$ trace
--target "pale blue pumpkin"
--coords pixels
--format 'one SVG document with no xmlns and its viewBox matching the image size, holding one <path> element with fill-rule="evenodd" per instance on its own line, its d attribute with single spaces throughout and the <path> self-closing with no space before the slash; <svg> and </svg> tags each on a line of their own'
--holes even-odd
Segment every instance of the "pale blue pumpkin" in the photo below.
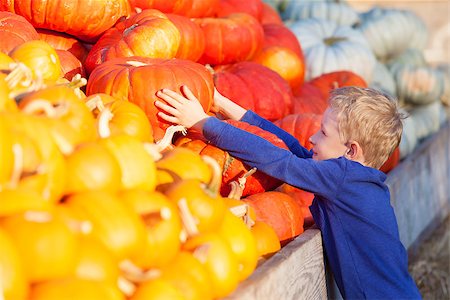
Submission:
<svg viewBox="0 0 450 300">
<path fill-rule="evenodd" d="M 363 34 L 359 31 L 354 29 L 349 26 L 339 25 L 331 21 L 320 19 L 311 18 L 294 22 L 288 25 L 291 30 L 296 36 L 302 47 L 305 58 L 306 66 L 306 70 L 305 79 L 308 80 L 333 71 L 348 70 L 360 75 L 366 82 L 370 82 L 376 62 L 375 57 Z"/>
<path fill-rule="evenodd" d="M 360 22 L 358 13 L 350 6 L 346 3 L 339 2 L 307 1 L 291 1 L 286 5 L 286 9 L 281 14 L 282 19 L 287 23 L 289 22 L 306 19 L 313 18 L 323 19 L 335 22 L 340 25 L 345 25 L 352 26 Z"/>
<path fill-rule="evenodd" d="M 380 90 L 396 98 L 397 96 L 396 83 L 392 74 L 389 70 L 387 66 L 377 60 L 373 73 L 372 80 L 369 84 L 369 88 L 370 87 Z"/>
<path fill-rule="evenodd" d="M 433 67 L 423 66 L 401 65 L 394 70 L 393 74 L 396 82 L 398 98 L 403 102 L 415 105 L 421 105 L 439 101 L 439 103 L 444 91 L 444 78 L 442 73 Z"/>
<path fill-rule="evenodd" d="M 398 68 L 404 65 L 406 65 L 418 67 L 426 66 L 427 64 L 426 59 L 425 61 L 424 53 L 422 49 L 412 48 L 408 48 L 402 53 L 398 56 L 388 61 L 386 64 L 389 69 L 391 73 L 395 73 Z"/>
<path fill-rule="evenodd" d="M 409 48 L 425 49 L 428 39 L 428 30 L 423 20 L 412 11 L 399 9 L 374 7 L 367 12 L 360 15 L 361 19 L 361 23 L 358 28 L 366 37 L 377 58 L 382 61 L 387 61 L 392 58 L 399 55 Z"/>
</svg>

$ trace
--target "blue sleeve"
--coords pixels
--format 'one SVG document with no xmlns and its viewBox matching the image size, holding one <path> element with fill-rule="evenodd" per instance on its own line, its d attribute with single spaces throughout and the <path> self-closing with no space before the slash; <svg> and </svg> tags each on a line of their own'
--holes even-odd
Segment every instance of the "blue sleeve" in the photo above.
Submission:
<svg viewBox="0 0 450 300">
<path fill-rule="evenodd" d="M 315 161 L 310 158 L 302 158 L 295 155 L 290 151 L 277 147 L 265 139 L 221 121 L 213 117 L 209 117 L 205 123 L 203 129 L 203 133 L 206 139 L 214 145 L 230 153 L 231 155 L 240 159 L 250 166 L 255 167 L 262 172 L 289 184 L 294 186 L 324 197 L 331 198 L 335 195 L 338 186 L 343 180 L 343 174 L 345 166 L 340 159 L 336 159 L 321 161 Z"/>
<path fill-rule="evenodd" d="M 248 110 L 244 115 L 241 120 L 245 122 L 259 127 L 274 134 L 280 138 L 285 143 L 292 153 L 300 157 L 305 158 L 312 158 L 312 151 L 310 151 L 305 148 L 299 143 L 297 139 L 287 132 L 282 129 L 271 122 L 261 117 L 252 111 Z"/>
</svg>

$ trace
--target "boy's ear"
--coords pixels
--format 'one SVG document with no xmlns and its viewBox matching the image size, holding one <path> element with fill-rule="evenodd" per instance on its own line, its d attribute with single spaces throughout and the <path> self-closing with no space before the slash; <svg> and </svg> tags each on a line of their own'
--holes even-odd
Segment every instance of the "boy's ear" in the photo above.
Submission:
<svg viewBox="0 0 450 300">
<path fill-rule="evenodd" d="M 346 155 L 347 158 L 353 160 L 358 160 L 361 158 L 363 158 L 363 154 L 362 149 L 358 143 L 354 141 L 353 141 L 349 143 L 348 148 Z"/>
</svg>

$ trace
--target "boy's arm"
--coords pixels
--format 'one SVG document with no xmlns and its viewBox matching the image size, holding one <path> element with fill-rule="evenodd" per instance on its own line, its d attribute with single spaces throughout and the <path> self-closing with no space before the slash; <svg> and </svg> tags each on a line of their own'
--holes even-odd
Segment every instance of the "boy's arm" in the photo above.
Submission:
<svg viewBox="0 0 450 300">
<path fill-rule="evenodd" d="M 342 172 L 343 168 L 342 160 L 334 160 L 316 161 L 306 158 L 300 158 L 288 151 L 278 147 L 266 140 L 260 137 L 240 129 L 214 118 L 208 118 L 203 125 L 203 133 L 206 139 L 214 145 L 229 152 L 233 156 L 240 159 L 250 166 L 255 167 L 262 172 L 289 184 L 316 194 L 329 198 L 335 193 L 337 187 L 343 180 Z"/>
<path fill-rule="evenodd" d="M 297 139 L 271 122 L 263 118 L 251 111 L 243 108 L 226 97 L 222 95 L 215 89 L 214 94 L 214 110 L 220 113 L 226 117 L 234 120 L 238 120 L 257 126 L 278 136 L 296 156 L 307 158 L 312 157 L 312 153 L 302 146 L 300 144 Z"/>
</svg>

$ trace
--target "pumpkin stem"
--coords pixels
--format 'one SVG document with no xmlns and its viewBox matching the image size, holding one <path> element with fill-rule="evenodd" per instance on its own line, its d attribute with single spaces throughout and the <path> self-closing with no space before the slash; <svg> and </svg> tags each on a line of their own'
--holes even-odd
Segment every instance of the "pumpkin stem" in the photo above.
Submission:
<svg viewBox="0 0 450 300">
<path fill-rule="evenodd" d="M 164 135 L 162 139 L 156 142 L 156 144 L 159 148 L 161 152 L 171 145 L 172 145 L 172 143 L 173 137 L 176 132 L 180 132 L 184 135 L 188 134 L 187 133 L 187 128 L 181 125 L 172 125 L 167 128 Z"/>
<path fill-rule="evenodd" d="M 126 259 L 126 260 L 121 261 L 119 265 L 119 269 L 122 271 L 124 278 L 125 279 L 134 283 L 139 283 L 154 279 L 160 276 L 161 272 L 161 271 L 156 269 L 144 270 L 137 266 L 132 262 L 131 261 Z"/>
<path fill-rule="evenodd" d="M 89 100 L 85 102 L 86 105 L 91 112 L 95 110 L 96 109 L 101 112 L 101 111 L 105 109 L 105 107 L 99 95 L 96 95 Z"/>
<path fill-rule="evenodd" d="M 231 188 L 230 192 L 227 197 L 227 198 L 239 200 L 241 199 L 243 191 L 243 187 L 236 181 L 233 181 L 228 184 L 232 187 Z"/>
<path fill-rule="evenodd" d="M 149 155 L 152 156 L 153 160 L 156 161 L 160 160 L 161 159 L 163 155 L 161 154 L 159 146 L 153 143 L 144 143 L 143 142 L 144 148 Z"/>
<path fill-rule="evenodd" d="M 196 258 L 201 262 L 204 263 L 206 262 L 208 253 L 211 246 L 209 245 L 211 244 L 205 243 L 207 244 L 203 244 L 195 248 L 195 249 L 192 254 Z"/>
<path fill-rule="evenodd" d="M 109 125 L 110 122 L 114 116 L 113 112 L 108 108 L 103 108 L 98 115 L 97 120 L 97 126 L 98 134 L 101 138 L 105 138 L 110 136 L 111 135 L 111 131 Z"/>
<path fill-rule="evenodd" d="M 131 60 L 130 61 L 126 61 L 126 63 L 132 66 L 137 67 L 147 66 L 148 64 L 143 62 Z"/>
<path fill-rule="evenodd" d="M 42 76 L 38 75 L 34 76 L 32 70 L 22 63 L 11 63 L 10 66 L 11 72 L 7 75 L 5 79 L 9 89 L 12 91 L 9 94 L 9 96 L 14 99 L 18 102 L 23 96 L 31 92 L 41 89 L 45 87 Z"/>
<path fill-rule="evenodd" d="M 209 156 L 205 155 L 201 155 L 202 160 L 211 168 L 212 172 L 212 174 L 211 179 L 205 190 L 205 192 L 207 192 L 210 197 L 215 198 L 219 193 L 220 188 L 222 183 L 222 170 L 218 162 L 213 158 Z"/>
<path fill-rule="evenodd" d="M 184 230 L 185 230 L 188 237 L 197 235 L 199 232 L 196 222 L 187 204 L 187 202 L 185 198 L 181 198 L 177 203 L 183 225 Z"/>
<path fill-rule="evenodd" d="M 248 204 L 241 204 L 243 205 L 239 205 L 232 207 L 230 207 L 229 210 L 236 216 L 242 219 L 242 220 L 248 228 L 251 228 L 255 223 L 255 222 L 250 216 L 250 208 Z"/>
<path fill-rule="evenodd" d="M 36 99 L 26 104 L 22 109 L 23 112 L 27 114 L 37 114 L 43 112 L 47 117 L 52 118 L 58 118 L 66 114 L 67 114 L 68 110 L 67 105 L 63 102 L 56 105 L 54 105 L 48 101 L 44 99 Z"/>
<path fill-rule="evenodd" d="M 327 37 L 329 38 L 324 38 L 323 41 L 327 46 L 331 46 L 339 42 L 347 40 L 347 38 L 343 37 Z"/>
<path fill-rule="evenodd" d="M 257 170 L 256 166 L 248 171 L 240 177 L 238 179 L 239 184 L 242 189 L 246 188 L 245 187 L 246 181 L 248 177 L 254 174 Z"/>
<path fill-rule="evenodd" d="M 45 223 L 50 221 L 52 220 L 52 216 L 50 213 L 41 211 L 26 211 L 24 214 L 24 219 L 31 222 L 41 223 Z"/>
<path fill-rule="evenodd" d="M 133 283 L 122 276 L 119 276 L 118 280 L 117 281 L 117 285 L 119 289 L 125 296 L 130 297 L 135 293 L 136 287 Z"/>
<path fill-rule="evenodd" d="M 210 64 L 205 64 L 205 67 L 207 70 L 208 71 L 213 75 L 215 74 L 215 70 L 211 66 Z"/>
<path fill-rule="evenodd" d="M 74 149 L 74 145 L 67 141 L 65 137 L 58 132 L 52 131 L 52 137 L 60 151 L 66 156 L 72 153 Z"/>
<path fill-rule="evenodd" d="M 79 99 L 83 99 L 84 97 L 83 93 L 81 92 L 80 88 L 86 85 L 87 83 L 87 79 L 82 77 L 81 74 L 77 73 L 79 74 L 74 75 L 71 80 L 70 82 L 61 84 L 61 85 L 66 86 L 72 89 L 74 89 L 73 90 L 75 94 Z"/>
<path fill-rule="evenodd" d="M 12 145 L 12 149 L 14 156 L 14 165 L 9 184 L 10 187 L 13 188 L 17 187 L 17 185 L 19 181 L 23 171 L 23 150 L 20 144 L 16 143 Z"/>
</svg>

